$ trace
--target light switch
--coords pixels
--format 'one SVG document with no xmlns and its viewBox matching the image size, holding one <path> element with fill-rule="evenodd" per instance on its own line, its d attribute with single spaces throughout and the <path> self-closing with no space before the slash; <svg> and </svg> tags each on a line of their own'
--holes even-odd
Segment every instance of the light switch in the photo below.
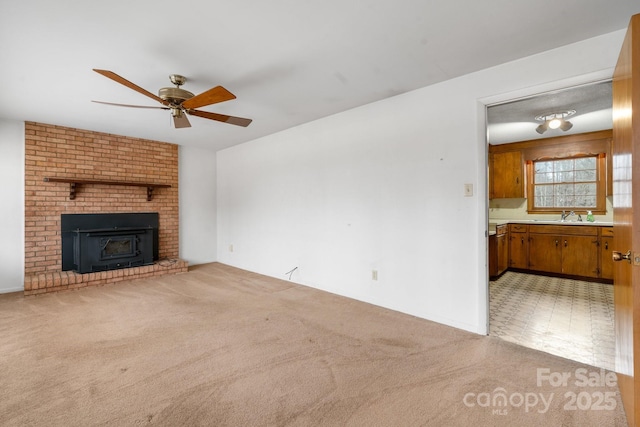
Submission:
<svg viewBox="0 0 640 427">
<path fill-rule="evenodd" d="M 467 183 L 468 184 L 464 184 L 464 195 L 465 197 L 469 197 L 473 196 L 473 184 Z"/>
</svg>

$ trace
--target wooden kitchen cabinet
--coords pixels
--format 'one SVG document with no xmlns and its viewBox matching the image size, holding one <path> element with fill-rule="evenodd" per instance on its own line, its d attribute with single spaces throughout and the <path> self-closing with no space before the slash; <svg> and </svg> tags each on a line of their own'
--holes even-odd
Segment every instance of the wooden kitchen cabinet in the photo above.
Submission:
<svg viewBox="0 0 640 427">
<path fill-rule="evenodd" d="M 509 237 L 508 260 L 509 258 L 508 266 L 509 268 L 520 269 L 528 269 L 528 247 L 529 243 L 528 238 L 528 226 L 521 224 L 509 224 Z"/>
<path fill-rule="evenodd" d="M 529 227 L 529 269 L 539 271 L 585 277 L 598 278 L 600 274 L 599 266 L 598 227 L 587 226 L 533 225 Z"/>
<path fill-rule="evenodd" d="M 563 236 L 562 249 L 562 274 L 599 278 L 598 257 L 598 242 L 597 233 L 593 236 Z"/>
<path fill-rule="evenodd" d="M 599 247 L 600 251 L 600 278 L 608 280 L 613 280 L 613 262 L 612 255 L 613 233 L 613 227 L 600 227 L 600 243 Z"/>
<path fill-rule="evenodd" d="M 508 242 L 508 226 L 505 224 L 496 226 L 496 234 L 489 237 L 489 275 L 493 278 L 500 276 L 508 267 L 508 259 L 509 255 L 508 250 L 509 247 Z"/>
<path fill-rule="evenodd" d="M 489 153 L 489 175 L 490 179 L 489 186 L 489 199 L 510 198 L 525 198 L 524 185 L 524 172 L 522 151 L 506 151 L 508 152 Z"/>
<path fill-rule="evenodd" d="M 613 264 L 611 252 L 613 240 L 613 227 L 579 224 L 581 225 L 562 225 L 509 223 L 508 228 L 508 268 L 537 272 L 602 279 L 606 281 L 613 281 Z M 495 246 L 497 251 L 497 240 Z"/>
<path fill-rule="evenodd" d="M 529 270 L 553 273 L 562 273 L 562 245 L 560 237 L 551 234 L 537 233 L 536 227 L 532 227 L 529 236 Z"/>
<path fill-rule="evenodd" d="M 489 277 L 492 279 L 498 277 L 498 264 L 497 257 L 498 259 L 497 240 L 496 236 L 496 234 L 489 235 L 488 267 L 489 273 Z"/>
<path fill-rule="evenodd" d="M 508 226 L 505 224 L 497 227 L 497 240 L 498 262 L 498 273 L 501 274 L 508 269 L 508 265 L 509 255 Z"/>
</svg>

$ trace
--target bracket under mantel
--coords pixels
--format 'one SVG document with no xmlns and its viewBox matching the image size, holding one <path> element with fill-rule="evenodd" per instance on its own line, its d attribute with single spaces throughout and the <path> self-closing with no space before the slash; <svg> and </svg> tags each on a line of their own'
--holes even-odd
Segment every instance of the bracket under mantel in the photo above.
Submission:
<svg viewBox="0 0 640 427">
<path fill-rule="evenodd" d="M 100 180 L 88 180 L 72 178 L 67 178 L 45 177 L 43 182 L 58 182 L 69 183 L 69 199 L 74 200 L 76 196 L 76 190 L 78 185 L 111 185 L 124 186 L 147 187 L 147 201 L 151 201 L 153 197 L 153 190 L 157 188 L 169 188 L 172 186 L 168 184 L 145 183 L 135 182 Z"/>
</svg>

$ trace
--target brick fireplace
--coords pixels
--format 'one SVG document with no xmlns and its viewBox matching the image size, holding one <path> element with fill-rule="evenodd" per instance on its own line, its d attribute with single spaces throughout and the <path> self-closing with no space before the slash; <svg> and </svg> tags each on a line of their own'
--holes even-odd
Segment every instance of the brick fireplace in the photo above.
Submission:
<svg viewBox="0 0 640 427">
<path fill-rule="evenodd" d="M 178 175 L 178 145 L 39 123 L 25 122 L 25 295 L 35 294 L 116 282 L 125 280 L 187 271 L 187 262 L 179 260 Z M 63 271 L 62 260 L 61 218 L 63 214 L 141 213 L 157 211 L 159 220 L 157 241 L 158 261 L 153 264 L 110 271 L 99 271 L 82 274 L 72 271 Z M 44 178 L 54 178 L 47 183 Z"/>
</svg>

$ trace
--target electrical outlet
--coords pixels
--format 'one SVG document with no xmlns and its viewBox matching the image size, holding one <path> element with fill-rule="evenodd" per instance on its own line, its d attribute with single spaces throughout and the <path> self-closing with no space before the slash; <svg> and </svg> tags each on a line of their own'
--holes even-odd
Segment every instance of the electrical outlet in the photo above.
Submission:
<svg viewBox="0 0 640 427">
<path fill-rule="evenodd" d="M 469 197 L 473 196 L 473 184 L 467 183 L 468 184 L 464 184 L 464 195 L 465 197 Z"/>
<path fill-rule="evenodd" d="M 233 244 L 230 244 L 229 247 L 229 252 L 234 252 Z"/>
<path fill-rule="evenodd" d="M 378 271 L 374 269 L 373 271 L 372 269 L 372 280 L 377 281 L 378 279 Z"/>
</svg>

